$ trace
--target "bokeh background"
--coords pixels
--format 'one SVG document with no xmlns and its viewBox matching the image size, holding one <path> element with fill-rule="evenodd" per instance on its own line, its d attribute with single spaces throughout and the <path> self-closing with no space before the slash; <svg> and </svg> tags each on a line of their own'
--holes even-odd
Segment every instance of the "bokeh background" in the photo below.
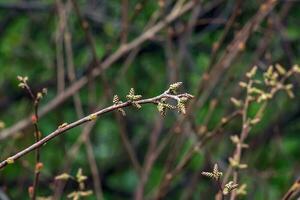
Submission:
<svg viewBox="0 0 300 200">
<path fill-rule="evenodd" d="M 228 157 L 235 151 L 229 135 L 240 134 L 241 120 L 237 118 L 224 127 L 215 137 L 209 139 L 165 189 L 161 187 L 166 171 L 174 169 L 188 150 L 199 140 L 201 133 L 214 130 L 223 118 L 236 109 L 230 101 L 230 97 L 243 98 L 246 94 L 239 88 L 239 82 L 245 80 L 245 73 L 257 64 L 259 74 L 263 73 L 269 65 L 279 63 L 287 70 L 300 62 L 300 2 L 296 0 L 248 0 L 112 0 L 14 0 L 8 1 L 0 0 L 0 118 L 1 122 L 0 139 L 1 161 L 21 150 L 34 142 L 33 126 L 30 122 L 33 105 L 28 93 L 18 86 L 17 75 L 28 76 L 29 84 L 35 93 L 47 87 L 47 94 L 40 103 L 39 110 L 42 114 L 39 123 L 40 130 L 44 136 L 55 130 L 61 123 L 74 121 L 98 109 L 112 104 L 111 94 L 118 94 L 123 101 L 131 86 L 146 98 L 161 94 L 172 82 L 183 81 L 182 91 L 195 95 L 192 106 L 192 112 L 185 116 L 169 111 L 166 117 L 161 117 L 154 105 L 145 105 L 140 109 L 126 108 L 127 117 L 112 113 L 101 116 L 94 124 L 84 125 L 73 129 L 46 144 L 41 150 L 41 160 L 44 166 L 41 172 L 38 196 L 67 199 L 67 195 L 79 187 L 74 181 L 54 181 L 55 176 L 65 172 L 74 176 L 80 167 L 87 177 L 86 188 L 94 191 L 92 195 L 84 199 L 92 199 L 134 199 L 136 188 L 141 184 L 139 172 L 136 168 L 145 166 L 148 155 L 166 141 L 165 146 L 154 161 L 144 185 L 144 199 L 153 199 L 161 188 L 165 193 L 162 199 L 214 199 L 218 189 L 215 183 L 201 175 L 201 171 L 209 171 L 217 162 L 222 172 L 228 168 Z M 295 98 L 291 99 L 282 91 L 270 101 L 261 121 L 252 130 L 246 141 L 250 147 L 244 151 L 242 159 L 249 167 L 240 173 L 240 182 L 247 184 L 247 195 L 238 199 L 280 199 L 288 190 L 299 175 L 300 141 L 299 136 L 300 126 L 299 75 L 288 80 L 294 85 Z M 0 171 L 0 191 L 2 199 L 28 199 L 28 187 L 33 183 L 35 159 L 33 152 Z M 133 155 L 129 156 L 127 143 Z M 249 112 L 255 112 L 255 105 Z M 154 147 L 150 145 L 154 137 Z"/>
</svg>

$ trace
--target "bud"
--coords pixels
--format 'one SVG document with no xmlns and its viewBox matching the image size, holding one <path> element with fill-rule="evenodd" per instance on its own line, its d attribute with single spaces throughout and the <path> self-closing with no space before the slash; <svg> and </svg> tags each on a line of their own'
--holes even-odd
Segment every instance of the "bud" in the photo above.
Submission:
<svg viewBox="0 0 300 200">
<path fill-rule="evenodd" d="M 275 67 L 277 71 L 278 71 L 280 75 L 282 75 L 286 74 L 286 70 L 279 64 L 276 64 Z"/>
<path fill-rule="evenodd" d="M 37 119 L 36 115 L 32 115 L 31 118 L 32 123 L 35 124 L 37 123 Z"/>
<path fill-rule="evenodd" d="M 39 163 L 36 163 L 35 169 L 37 172 L 41 171 L 41 170 L 43 167 L 44 166 L 42 162 L 37 162 Z"/>
<path fill-rule="evenodd" d="M 31 187 L 28 187 L 28 193 L 30 198 L 33 198 L 34 191 L 34 187 L 33 186 L 29 186 Z"/>
<path fill-rule="evenodd" d="M 11 157 L 10 157 L 6 159 L 7 164 L 13 164 L 14 163 L 14 159 Z"/>
<path fill-rule="evenodd" d="M 249 78 L 252 78 L 254 75 L 255 77 L 255 75 L 257 71 L 257 66 L 254 66 L 247 74 L 246 72 L 246 76 Z"/>
<path fill-rule="evenodd" d="M 92 120 L 90 121 L 95 120 L 96 120 L 97 116 L 96 114 L 92 114 L 90 115 L 89 116 L 89 120 Z"/>
<path fill-rule="evenodd" d="M 55 177 L 55 180 L 67 180 L 72 177 L 68 174 L 66 173 L 62 173 L 64 174 L 61 174 Z"/>
</svg>

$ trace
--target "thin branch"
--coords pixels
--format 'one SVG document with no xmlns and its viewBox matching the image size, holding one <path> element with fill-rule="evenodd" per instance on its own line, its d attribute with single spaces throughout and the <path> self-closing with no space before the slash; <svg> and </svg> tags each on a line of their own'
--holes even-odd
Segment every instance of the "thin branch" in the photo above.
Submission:
<svg viewBox="0 0 300 200">
<path fill-rule="evenodd" d="M 94 154 L 92 144 L 89 137 L 86 137 L 85 140 L 85 146 L 87 151 L 88 159 L 89 161 L 92 174 L 92 177 L 94 185 L 95 192 L 97 199 L 98 200 L 102 200 L 104 199 L 103 194 L 100 178 L 100 174 L 97 167 L 97 163 Z"/>
<path fill-rule="evenodd" d="M 14 155 L 8 158 L 0 163 L 0 169 L 5 167 L 8 164 L 10 164 L 14 162 L 25 155 L 36 149 L 40 147 L 49 141 L 67 131 L 78 126 L 87 122 L 95 120 L 98 116 L 126 107 L 133 105 L 135 106 L 139 104 L 147 104 L 149 103 L 156 104 L 162 99 L 167 98 L 165 99 L 171 98 L 175 99 L 184 97 L 187 98 L 193 98 L 193 96 L 189 94 L 185 93 L 184 94 L 172 95 L 170 93 L 170 88 L 163 93 L 155 97 L 151 98 L 134 101 L 130 100 L 123 103 L 113 105 L 105 108 L 93 113 L 70 124 L 64 123 L 61 125 L 54 131 L 48 135 L 37 142 L 28 147 Z"/>
<path fill-rule="evenodd" d="M 25 89 L 29 94 L 32 100 L 34 108 L 34 113 L 32 116 L 32 121 L 34 128 L 34 132 L 35 142 L 39 142 L 40 138 L 41 138 L 41 133 L 38 126 L 39 117 L 38 115 L 39 103 L 43 96 L 43 93 L 39 92 L 35 95 L 32 90 L 28 83 L 27 84 L 28 77 L 24 77 L 18 76 L 18 80 L 20 81 L 19 86 L 20 87 Z M 29 193 L 29 197 L 33 200 L 37 199 L 36 198 L 37 190 L 39 181 L 40 171 L 43 166 L 43 165 L 40 161 L 40 148 L 37 148 L 35 152 L 36 153 L 35 158 L 34 176 L 34 180 L 33 185 L 29 187 L 28 191 Z"/>
</svg>

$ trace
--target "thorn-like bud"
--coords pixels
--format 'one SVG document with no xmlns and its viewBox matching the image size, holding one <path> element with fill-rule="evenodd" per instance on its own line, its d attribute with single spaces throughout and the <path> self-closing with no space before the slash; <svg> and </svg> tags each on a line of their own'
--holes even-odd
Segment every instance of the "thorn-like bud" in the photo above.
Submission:
<svg viewBox="0 0 300 200">
<path fill-rule="evenodd" d="M 90 114 L 89 116 L 89 120 L 91 120 L 92 121 L 97 119 L 97 115 L 95 114 Z"/>
<path fill-rule="evenodd" d="M 67 126 L 68 124 L 69 123 L 64 123 L 60 125 L 59 124 L 58 129 L 61 129 Z"/>
<path fill-rule="evenodd" d="M 19 83 L 18 86 L 19 87 L 23 89 L 23 87 L 24 89 L 26 85 L 23 83 Z"/>
<path fill-rule="evenodd" d="M 242 101 L 237 99 L 233 97 L 231 97 L 230 100 L 236 107 L 241 107 L 242 105 Z"/>
<path fill-rule="evenodd" d="M 257 66 L 255 66 L 247 73 L 246 74 L 247 77 L 250 78 L 254 77 L 257 71 Z"/>
<path fill-rule="evenodd" d="M 279 64 L 276 64 L 275 67 L 279 74 L 281 75 L 285 75 L 286 74 L 286 70 L 283 68 L 284 67 Z"/>
<path fill-rule="evenodd" d="M 19 75 L 18 74 L 17 78 L 19 81 L 23 81 L 23 77 Z"/>
<path fill-rule="evenodd" d="M 70 175 L 66 173 L 63 173 L 55 177 L 55 180 L 67 180 L 72 177 Z"/>
<path fill-rule="evenodd" d="M 10 157 L 6 159 L 7 164 L 13 164 L 14 163 L 14 159 L 11 157 Z"/>
<path fill-rule="evenodd" d="M 79 168 L 77 172 L 76 177 L 77 181 L 80 183 L 86 180 L 87 178 L 87 176 L 83 175 L 83 173 L 81 168 Z"/>
<path fill-rule="evenodd" d="M 243 88 L 247 88 L 247 83 L 243 82 L 239 82 L 239 86 Z"/>
<path fill-rule="evenodd" d="M 247 189 L 247 185 L 245 184 L 243 184 L 237 188 L 236 193 L 238 195 L 246 195 L 247 194 L 246 187 Z"/>
</svg>

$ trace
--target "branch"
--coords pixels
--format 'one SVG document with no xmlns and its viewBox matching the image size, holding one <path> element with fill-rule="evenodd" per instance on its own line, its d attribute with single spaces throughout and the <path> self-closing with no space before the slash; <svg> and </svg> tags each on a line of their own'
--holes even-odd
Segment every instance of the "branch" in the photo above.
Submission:
<svg viewBox="0 0 300 200">
<path fill-rule="evenodd" d="M 179 112 L 182 112 L 182 102 L 188 99 L 194 98 L 193 96 L 187 93 L 181 94 L 174 94 L 176 89 L 182 84 L 180 83 L 176 83 L 171 85 L 170 84 L 170 88 L 161 94 L 155 97 L 146 99 L 137 100 L 136 98 L 142 97 L 139 95 L 135 95 L 132 88 L 127 96 L 128 101 L 124 102 L 124 103 L 120 101 L 116 102 L 114 100 L 114 105 L 105 108 L 91 114 L 72 123 L 68 124 L 69 123 L 64 123 L 61 125 L 54 131 L 45 137 L 28 147 L 14 155 L 8 158 L 0 163 L 0 169 L 1 169 L 8 165 L 13 163 L 20 158 L 34 150 L 42 146 L 49 141 L 67 131 L 80 125 L 90 121 L 94 120 L 101 115 L 107 113 L 117 110 L 120 111 L 124 111 L 121 109 L 130 106 L 140 107 L 140 104 L 157 104 L 161 106 L 166 109 L 172 106 L 164 102 L 169 98 L 177 100 L 177 107 Z M 159 110 L 163 115 L 166 112 L 161 112 L 160 107 Z"/>
</svg>

